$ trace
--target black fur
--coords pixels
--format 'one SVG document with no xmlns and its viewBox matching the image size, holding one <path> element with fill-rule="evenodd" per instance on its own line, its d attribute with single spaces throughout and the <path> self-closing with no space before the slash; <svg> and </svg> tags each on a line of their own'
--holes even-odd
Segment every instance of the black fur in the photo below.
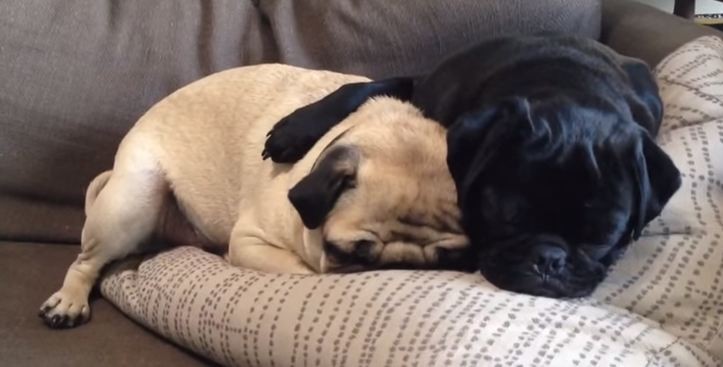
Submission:
<svg viewBox="0 0 723 367">
<path fill-rule="evenodd" d="M 639 236 L 643 227 L 659 214 L 665 204 L 680 185 L 680 175 L 672 161 L 654 142 L 662 116 L 662 103 L 649 68 L 641 61 L 621 56 L 595 41 L 580 38 L 545 35 L 539 36 L 497 38 L 482 43 L 447 60 L 426 76 L 414 78 L 401 78 L 348 85 L 310 106 L 297 110 L 279 123 L 270 134 L 264 154 L 279 163 L 298 160 L 323 133 L 356 109 L 370 96 L 386 94 L 409 100 L 431 118 L 448 127 L 448 164 L 457 187 L 464 226 L 474 245 L 479 269 L 493 283 L 502 288 L 526 293 L 556 297 L 572 297 L 590 294 L 605 276 L 606 271 L 632 240 Z"/>
</svg>

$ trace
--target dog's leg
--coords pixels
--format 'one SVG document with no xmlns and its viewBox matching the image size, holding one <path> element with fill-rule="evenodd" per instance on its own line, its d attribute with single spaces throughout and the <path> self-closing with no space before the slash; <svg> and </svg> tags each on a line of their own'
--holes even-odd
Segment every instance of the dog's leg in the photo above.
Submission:
<svg viewBox="0 0 723 367">
<path fill-rule="evenodd" d="M 100 175 L 89 187 L 89 196 L 96 194 L 96 198 L 86 198 L 86 202 L 91 202 L 87 209 L 87 217 L 81 236 L 81 252 L 68 269 L 61 289 L 55 293 L 41 306 L 40 315 L 46 324 L 53 328 L 61 328 L 72 327 L 88 320 L 90 316 L 88 301 L 89 294 L 103 266 L 111 261 L 122 258 L 138 249 L 140 243 L 151 235 L 166 197 L 167 190 L 164 178 L 154 164 L 144 167 L 144 163 L 150 163 L 148 159 L 136 159 L 128 164 L 132 169 L 117 166 L 108 178 L 106 173 Z"/>
<path fill-rule="evenodd" d="M 309 274 L 315 273 L 303 261 L 300 257 L 288 250 L 275 247 L 257 238 L 251 237 L 231 238 L 229 247 L 229 251 L 226 257 L 230 264 L 236 266 L 261 271 L 273 273 L 286 273 Z"/>
</svg>

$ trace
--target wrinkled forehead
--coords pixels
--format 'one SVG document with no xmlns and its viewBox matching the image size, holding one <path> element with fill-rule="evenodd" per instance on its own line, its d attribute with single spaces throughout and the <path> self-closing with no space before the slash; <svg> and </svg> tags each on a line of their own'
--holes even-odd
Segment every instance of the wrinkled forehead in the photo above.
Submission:
<svg viewBox="0 0 723 367">
<path fill-rule="evenodd" d="M 408 159 L 420 154 L 427 155 L 433 153 L 440 156 L 444 159 L 446 155 L 446 133 L 443 127 L 435 121 L 417 115 L 405 114 L 389 114 L 391 115 L 358 122 L 337 138 L 335 143 L 359 145 L 369 156 L 380 155 L 386 155 L 391 157 L 403 155 Z"/>
<path fill-rule="evenodd" d="M 430 188 L 419 191 L 419 184 L 415 187 L 407 187 L 403 185 L 380 187 L 376 188 L 372 185 L 366 185 L 360 182 L 358 192 L 354 193 L 341 204 L 335 214 L 340 214 L 336 219 L 333 214 L 330 220 L 344 227 L 368 230 L 386 239 L 399 235 L 403 236 L 411 232 L 425 229 L 424 235 L 435 235 L 443 233 L 462 233 L 460 210 L 456 201 L 456 196 L 453 192 L 445 193 L 441 190 L 434 190 Z"/>
</svg>

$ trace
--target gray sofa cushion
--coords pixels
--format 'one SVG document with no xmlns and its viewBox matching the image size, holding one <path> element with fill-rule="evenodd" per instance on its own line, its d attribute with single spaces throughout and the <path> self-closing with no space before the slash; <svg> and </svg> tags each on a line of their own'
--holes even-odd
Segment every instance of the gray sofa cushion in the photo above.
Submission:
<svg viewBox="0 0 723 367">
<path fill-rule="evenodd" d="M 197 367 L 209 365 L 204 359 L 182 350 L 149 332 L 120 313 L 108 302 L 103 299 L 96 299 L 90 302 L 93 308 L 92 322 L 80 328 L 65 330 L 52 330 L 47 328 L 36 315 L 39 306 L 45 298 L 59 287 L 68 265 L 77 256 L 78 246 L 6 242 L 0 241 L 0 281 L 3 297 L 0 305 L 0 353 L 0 364 L 4 366 L 43 366 L 86 367 L 109 366 L 152 366 Z"/>
<path fill-rule="evenodd" d="M 598 36 L 600 0 L 541 0 L 532 2 L 521 0 L 488 1 L 460 0 L 452 3 L 434 0 L 408 2 L 380 0 L 303 0 L 213 1 L 73 0 L 49 2 L 42 0 L 8 0 L 0 2 L 0 167 L 0 239 L 75 242 L 79 237 L 82 220 L 81 203 L 86 185 L 95 174 L 111 167 L 113 154 L 121 137 L 141 114 L 155 102 L 177 88 L 210 73 L 235 66 L 272 61 L 363 74 L 376 77 L 422 72 L 439 61 L 442 57 L 485 36 L 509 32 L 559 31 Z"/>
<path fill-rule="evenodd" d="M 126 0 L 122 1 L 69 0 L 60 2 L 37 0 L 9 0 L 0 3 L 0 132 L 0 238 L 45 241 L 77 241 L 82 215 L 80 205 L 88 180 L 100 171 L 109 168 L 119 140 L 137 118 L 158 99 L 185 84 L 211 72 L 245 63 L 257 63 L 276 59 L 269 36 L 252 4 L 247 1 L 210 2 Z"/>
<path fill-rule="evenodd" d="M 459 0 L 454 2 L 429 0 L 412 1 L 367 0 L 363 1 L 305 0 L 301 6 L 297 0 L 260 0 L 260 12 L 268 18 L 277 42 L 280 59 L 287 63 L 313 68 L 319 67 L 347 73 L 360 74 L 373 78 L 424 73 L 450 54 L 477 42 L 487 36 L 512 33 L 563 32 L 598 38 L 600 29 L 600 0 L 533 0 Z"/>
<path fill-rule="evenodd" d="M 701 26 L 682 18 L 673 16 L 648 5 L 629 0 L 604 0 L 602 10 L 602 18 L 601 41 L 607 44 L 621 53 L 643 59 L 652 66 L 656 65 L 659 61 L 685 43 L 700 36 L 711 35 L 722 37 L 723 33 L 712 28 Z"/>
</svg>

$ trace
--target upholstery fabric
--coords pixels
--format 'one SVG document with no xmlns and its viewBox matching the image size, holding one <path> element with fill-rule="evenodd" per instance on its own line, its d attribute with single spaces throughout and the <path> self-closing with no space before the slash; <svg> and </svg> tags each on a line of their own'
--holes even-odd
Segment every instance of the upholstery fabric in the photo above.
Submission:
<svg viewBox="0 0 723 367">
<path fill-rule="evenodd" d="M 158 255 L 142 263 L 138 270 L 117 270 L 102 283 L 102 293 L 131 317 L 177 343 L 224 365 L 235 366 L 478 366 L 668 366 L 676 363 L 686 366 L 714 366 L 719 363 L 715 357 L 686 340 L 663 330 L 653 321 L 596 300 L 564 301 L 516 294 L 497 290 L 477 274 L 427 271 L 391 271 L 338 275 L 308 276 L 267 274 L 232 267 L 220 258 L 192 247 L 182 247 Z"/>
<path fill-rule="evenodd" d="M 646 4 L 632 0 L 603 0 L 602 5 L 602 20 L 600 40 L 620 53 L 642 59 L 652 66 L 657 65 L 661 60 L 687 42 L 704 35 L 716 35 L 723 38 L 723 33 L 710 27 L 705 27 L 685 19 L 670 14 Z"/>
<path fill-rule="evenodd" d="M 67 267 L 77 255 L 78 245 L 23 243 L 0 241 L 0 312 L 3 316 L 0 320 L 0 366 L 32 367 L 96 367 L 100 366 L 187 367 L 198 367 L 207 366 L 209 362 L 177 347 L 124 316 L 111 304 L 97 295 L 93 296 L 91 302 L 93 309 L 92 322 L 81 328 L 62 330 L 50 330 L 37 316 L 39 306 L 46 298 L 60 287 Z"/>
<path fill-rule="evenodd" d="M 600 0 L 540 0 L 536 1 L 516 0 L 494 1 L 460 0 L 451 2 L 428 0 L 413 2 L 380 0 L 353 1 L 323 0 L 306 0 L 302 3 L 294 0 L 259 0 L 259 9 L 269 20 L 278 45 L 279 59 L 286 63 L 311 68 L 321 68 L 376 78 L 425 73 L 451 54 L 478 42 L 485 37 L 513 33 L 528 34 L 542 32 L 572 33 L 598 39 L 600 30 Z"/>
<path fill-rule="evenodd" d="M 680 169 L 684 183 L 666 207 L 661 216 L 648 226 L 643 237 L 630 250 L 617 265 L 614 271 L 594 296 L 601 301 L 613 304 L 660 323 L 662 328 L 711 352 L 719 358 L 723 358 L 723 201 L 723 38 L 708 35 L 685 45 L 661 61 L 655 71 L 665 107 L 663 122 L 658 141 Z"/>
<path fill-rule="evenodd" d="M 231 267 L 219 257 L 191 247 L 182 247 L 140 260 L 124 262 L 111 269 L 101 284 L 102 294 L 130 316 L 178 344 L 225 365 L 254 366 L 413 366 L 462 365 L 539 366 L 720 366 L 723 362 L 723 119 L 723 39 L 705 36 L 685 46 L 661 62 L 656 71 L 666 109 L 659 142 L 683 173 L 683 186 L 663 211 L 612 270 L 608 278 L 589 299 L 560 300 L 516 294 L 496 289 L 479 275 L 452 272 L 390 271 L 337 275 L 289 275 L 267 274 Z"/>
<path fill-rule="evenodd" d="M 151 2 L 138 0 L 114 1 L 74 0 L 62 1 L 18 0 L 0 2 L 0 149 L 0 239 L 59 242 L 78 242 L 82 220 L 82 200 L 86 186 L 96 174 L 111 167 L 113 155 L 121 138 L 140 115 L 161 98 L 181 86 L 212 72 L 238 65 L 269 61 L 276 58 L 270 33 L 259 17 L 255 7 L 249 1 L 219 1 L 197 2 L 164 0 Z"/>
<path fill-rule="evenodd" d="M 520 0 L 491 1 L 461 0 L 451 3 L 434 0 L 402 1 L 372 0 L 222 0 L 200 1 L 168 0 L 76 0 L 56 1 L 34 0 L 7 0 L 0 2 L 0 212 L 0 239 L 78 243 L 82 221 L 82 199 L 86 186 L 95 175 L 110 168 L 118 142 L 143 112 L 164 96 L 198 78 L 231 67 L 266 62 L 277 62 L 375 76 L 416 73 L 435 65 L 443 56 L 484 37 L 511 31 L 524 33 L 542 30 L 599 36 L 600 0 L 576 0 L 573 5 L 565 0 L 540 0 L 532 2 Z"/>
</svg>

